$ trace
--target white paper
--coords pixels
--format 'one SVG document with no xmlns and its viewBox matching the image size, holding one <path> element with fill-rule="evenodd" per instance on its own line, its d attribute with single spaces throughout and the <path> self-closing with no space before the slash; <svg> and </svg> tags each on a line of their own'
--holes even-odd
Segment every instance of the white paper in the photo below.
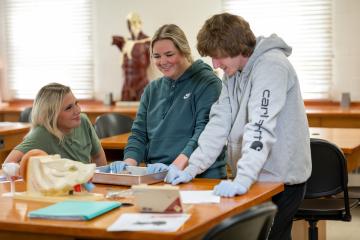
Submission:
<svg viewBox="0 0 360 240">
<path fill-rule="evenodd" d="M 207 190 L 205 191 L 180 191 L 180 195 L 181 197 L 182 203 L 187 204 L 193 204 L 212 203 L 220 203 L 220 196 L 216 196 L 213 192 L 213 190 Z"/>
<path fill-rule="evenodd" d="M 110 226 L 107 229 L 107 231 L 158 231 L 173 232 L 178 230 L 186 221 L 190 216 L 190 214 L 160 214 L 138 213 L 124 213 Z"/>
</svg>

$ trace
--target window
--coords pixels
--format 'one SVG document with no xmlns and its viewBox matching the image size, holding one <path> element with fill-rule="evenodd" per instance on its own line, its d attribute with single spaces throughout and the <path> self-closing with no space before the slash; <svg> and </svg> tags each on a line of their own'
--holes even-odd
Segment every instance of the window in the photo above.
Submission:
<svg viewBox="0 0 360 240">
<path fill-rule="evenodd" d="M 8 70 L 7 75 L 7 81 L 12 98 L 25 99 L 33 99 L 40 88 L 46 84 L 52 82 L 58 82 L 67 85 L 71 87 L 76 97 L 80 99 L 89 99 L 93 97 L 93 74 L 92 17 L 92 0 L 5 0 L 5 20 L 6 54 Z"/>
<path fill-rule="evenodd" d="M 282 38 L 293 48 L 292 54 L 289 58 L 296 70 L 298 75 L 304 99 L 329 99 L 332 80 L 332 0 L 223 0 L 223 5 L 224 11 L 239 15 L 245 18 L 249 23 L 256 36 L 262 35 L 266 36 L 275 33 Z"/>
</svg>

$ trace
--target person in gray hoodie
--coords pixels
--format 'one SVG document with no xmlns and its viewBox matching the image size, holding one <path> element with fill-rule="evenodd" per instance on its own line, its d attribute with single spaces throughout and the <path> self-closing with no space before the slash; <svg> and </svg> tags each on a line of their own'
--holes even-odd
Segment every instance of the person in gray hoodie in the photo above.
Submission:
<svg viewBox="0 0 360 240">
<path fill-rule="evenodd" d="M 199 32 L 197 38 L 197 47 L 201 56 L 211 56 L 214 68 L 220 68 L 225 72 L 220 97 L 213 105 L 211 109 L 209 122 L 200 136 L 198 142 L 198 148 L 193 152 L 188 161 L 188 166 L 182 171 L 175 166 L 171 166 L 165 180 L 173 185 L 183 182 L 188 182 L 211 166 L 225 145 L 227 145 L 229 164 L 235 177 L 233 180 L 223 180 L 214 189 L 214 194 L 226 197 L 231 197 L 246 193 L 255 181 L 268 181 L 285 182 L 284 191 L 273 197 L 273 202 L 277 205 L 278 210 L 268 239 L 291 239 L 292 219 L 304 196 L 306 185 L 306 180 L 310 177 L 311 169 L 310 139 L 306 114 L 298 80 L 295 70 L 287 58 L 291 53 L 291 48 L 280 38 L 274 34 L 269 37 L 255 37 L 248 23 L 242 17 L 226 13 L 222 13 L 214 16 L 207 20 Z"/>
</svg>

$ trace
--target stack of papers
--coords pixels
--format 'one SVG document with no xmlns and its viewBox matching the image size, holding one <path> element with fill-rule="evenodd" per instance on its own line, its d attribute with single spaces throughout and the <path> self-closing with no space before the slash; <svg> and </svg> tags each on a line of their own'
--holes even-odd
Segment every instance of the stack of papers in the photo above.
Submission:
<svg viewBox="0 0 360 240">
<path fill-rule="evenodd" d="M 43 218 L 47 219 L 68 220 L 89 220 L 107 212 L 113 209 L 121 206 L 121 203 L 117 202 L 105 201 L 64 201 L 49 206 L 47 207 L 36 210 L 29 212 L 28 216 L 31 218 Z"/>
</svg>

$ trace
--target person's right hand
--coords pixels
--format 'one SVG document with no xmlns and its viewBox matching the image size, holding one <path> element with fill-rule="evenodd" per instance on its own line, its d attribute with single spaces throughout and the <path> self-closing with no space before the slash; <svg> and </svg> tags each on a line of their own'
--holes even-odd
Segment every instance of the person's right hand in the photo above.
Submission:
<svg viewBox="0 0 360 240">
<path fill-rule="evenodd" d="M 148 164 L 147 167 L 147 174 L 149 174 L 158 173 L 163 171 L 167 171 L 169 167 L 166 165 L 162 163 L 155 163 L 153 164 Z"/>
<path fill-rule="evenodd" d="M 96 170 L 97 172 L 108 173 L 117 173 L 121 172 L 125 170 L 126 166 L 128 166 L 128 164 L 126 162 L 122 161 L 114 161 L 108 165 L 97 167 Z"/>
<path fill-rule="evenodd" d="M 190 182 L 193 178 L 194 177 L 184 170 L 182 171 L 177 168 L 176 165 L 172 164 L 173 165 L 170 165 L 168 173 L 164 181 L 173 185 L 177 185 L 177 184 Z"/>
<path fill-rule="evenodd" d="M 164 181 L 168 183 L 172 183 L 175 179 L 179 177 L 180 175 L 181 170 L 175 165 L 173 164 L 172 163 L 169 167 L 168 173 L 167 174 L 164 180 Z"/>
<path fill-rule="evenodd" d="M 235 181 L 227 180 L 222 180 L 219 184 L 215 186 L 213 190 L 214 194 L 223 197 L 233 197 L 237 195 L 241 195 L 246 193 L 247 191 L 247 189 L 239 183 Z"/>
<path fill-rule="evenodd" d="M 172 185 L 176 185 L 182 183 L 186 183 L 190 182 L 193 178 L 194 177 L 187 172 L 183 170 L 179 172 L 179 176 L 172 181 L 171 183 Z"/>
<path fill-rule="evenodd" d="M 110 166 L 110 173 L 119 173 L 125 170 L 125 168 L 129 165 L 126 162 L 122 161 L 116 161 L 112 162 L 109 166 Z"/>
</svg>

